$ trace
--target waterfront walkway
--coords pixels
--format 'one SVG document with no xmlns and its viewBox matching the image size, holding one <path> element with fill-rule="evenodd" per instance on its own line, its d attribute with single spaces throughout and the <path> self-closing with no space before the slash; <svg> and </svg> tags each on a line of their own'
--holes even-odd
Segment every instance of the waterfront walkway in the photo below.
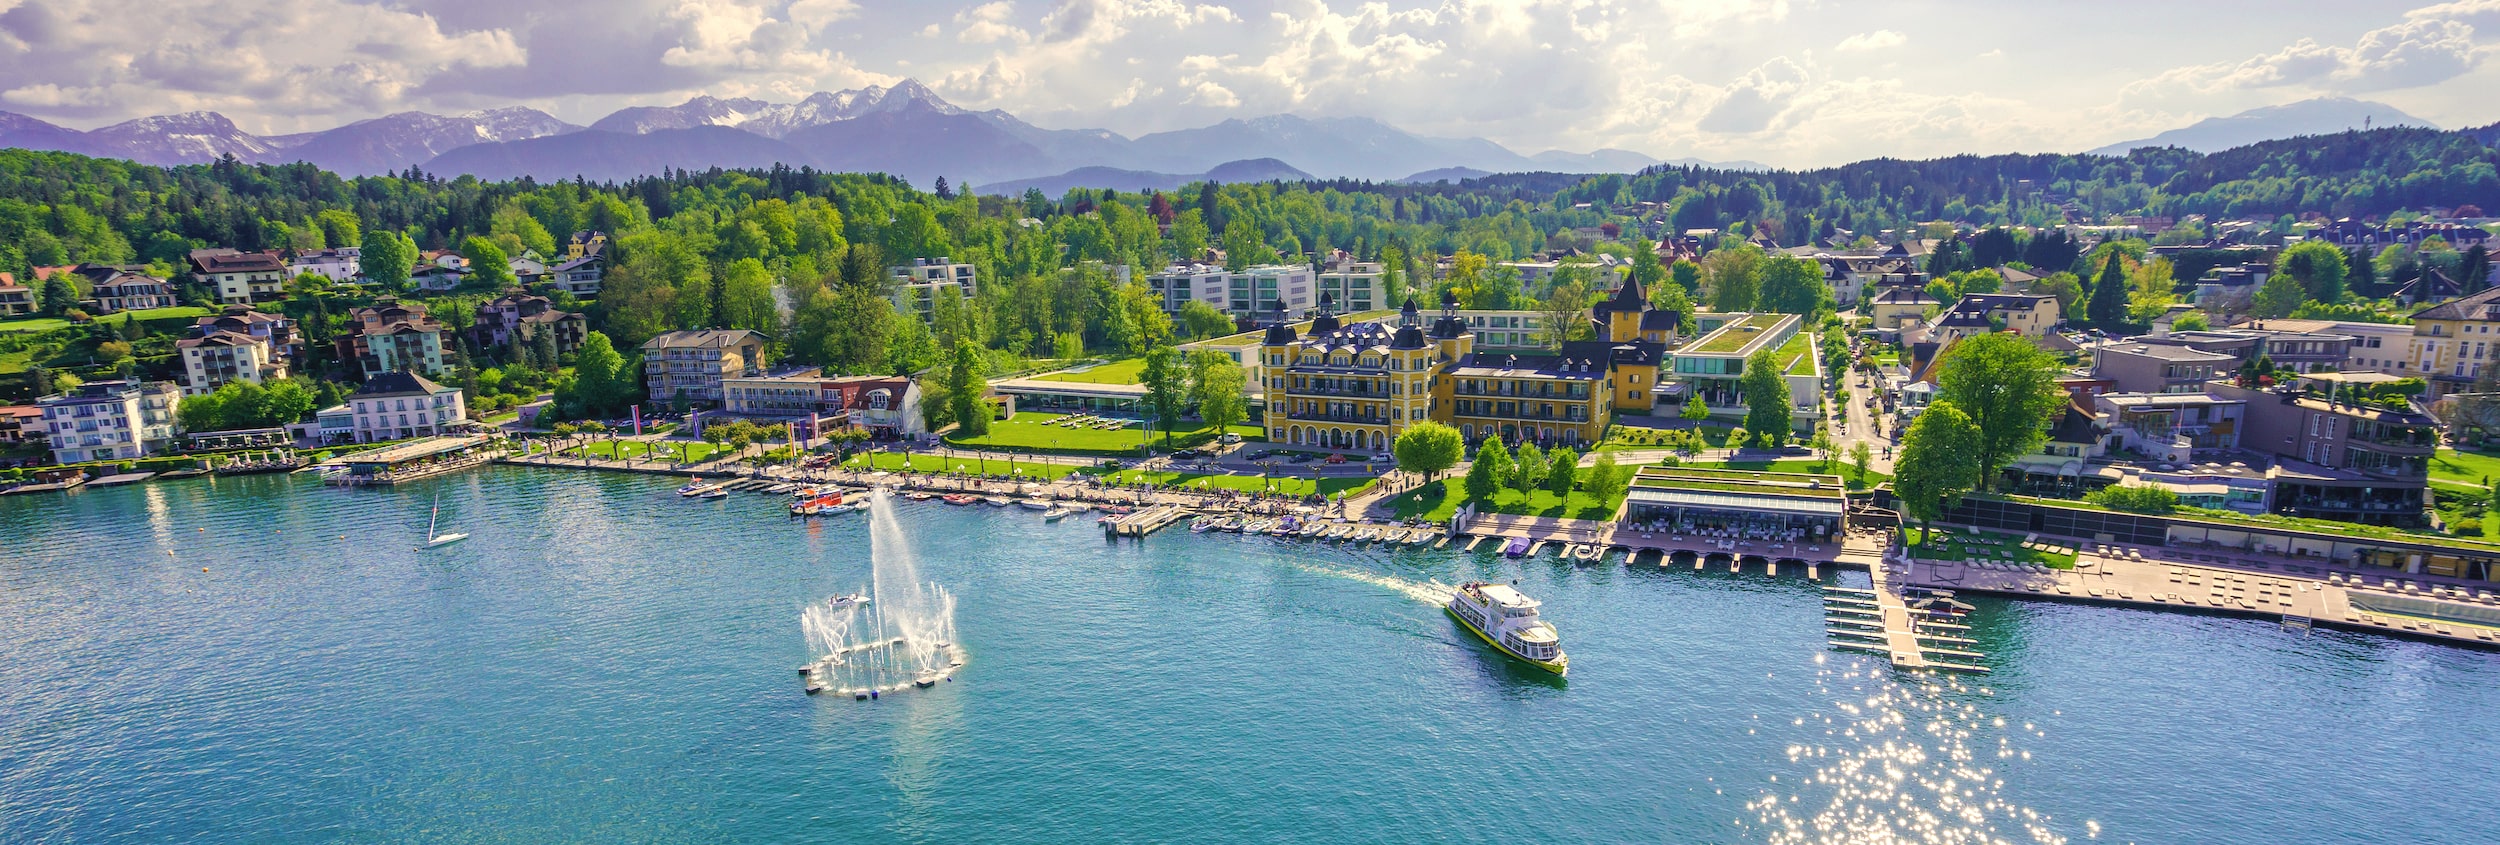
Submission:
<svg viewBox="0 0 2500 845">
<path fill-rule="evenodd" d="M 2385 571 L 2368 573 L 2329 568 L 2318 563 L 2202 554 L 2182 549 L 2086 547 L 2073 570 L 2037 569 L 1990 561 L 1912 560 L 1905 583 L 1978 593 L 2274 618 L 2296 626 L 2321 625 L 2488 646 L 2500 643 L 2500 596 L 2483 587 Z"/>
</svg>

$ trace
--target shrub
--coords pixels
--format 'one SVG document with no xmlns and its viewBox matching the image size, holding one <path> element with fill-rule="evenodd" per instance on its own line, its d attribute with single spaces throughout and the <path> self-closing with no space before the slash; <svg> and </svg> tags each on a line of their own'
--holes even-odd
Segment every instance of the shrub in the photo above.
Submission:
<svg viewBox="0 0 2500 845">
<path fill-rule="evenodd" d="M 2179 499 L 2175 493 L 2165 488 L 2141 485 L 2115 485 L 2086 495 L 2086 501 L 2116 510 L 2149 514 L 2168 514 L 2179 508 Z"/>
</svg>

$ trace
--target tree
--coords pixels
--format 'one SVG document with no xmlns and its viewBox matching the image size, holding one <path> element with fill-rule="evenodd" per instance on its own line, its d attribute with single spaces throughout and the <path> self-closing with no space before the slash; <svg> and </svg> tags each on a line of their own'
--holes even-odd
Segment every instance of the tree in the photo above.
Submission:
<svg viewBox="0 0 2500 845">
<path fill-rule="evenodd" d="M 1818 420 L 1815 425 L 1809 445 L 1814 452 L 1818 472 L 1829 472 L 1837 458 L 1834 448 L 1828 423 Z"/>
<path fill-rule="evenodd" d="M 78 306 L 78 294 L 69 272 L 54 272 L 44 278 L 41 284 L 42 290 L 40 312 L 45 316 L 57 318 L 64 317 Z"/>
<path fill-rule="evenodd" d="M 1971 490 L 1981 472 L 1982 435 L 1979 426 L 1949 400 L 1940 399 L 1929 404 L 1904 435 L 1899 460 L 1895 462 L 1893 484 L 1903 513 L 1923 524 L 1933 524 L 1961 495 Z"/>
<path fill-rule="evenodd" d="M 1216 337 L 1230 333 L 1234 327 L 1233 321 L 1220 310 L 1202 300 L 1193 299 L 1185 302 L 1179 313 L 1179 322 L 1185 335 L 1194 339 L 1202 339 Z"/>
<path fill-rule="evenodd" d="M 2197 311 L 2190 311 L 2180 315 L 2172 321 L 2171 330 L 2175 332 L 2194 331 L 2203 331 L 2209 329 L 2209 321 L 2203 312 Z"/>
<path fill-rule="evenodd" d="M 2251 297 L 2250 315 L 2263 319 L 2271 319 L 2287 317 L 2307 301 L 2307 293 L 2300 283 L 2289 274 L 2278 272 L 2271 275 Z"/>
<path fill-rule="evenodd" d="M 2319 302 L 2332 303 L 2342 301 L 2346 288 L 2348 269 L 2343 251 L 2339 247 L 2324 241 L 2304 241 L 2285 248 L 2275 262 L 2276 271 L 2289 275 L 2300 283 L 2308 298 Z"/>
<path fill-rule="evenodd" d="M 1744 369 L 1737 382 L 1747 407 L 1745 426 L 1764 447 L 1776 447 L 1785 441 L 1792 428 L 1792 397 L 1774 350 L 1766 347 L 1745 360 Z"/>
<path fill-rule="evenodd" d="M 2128 289 L 2120 252 L 2113 250 L 2109 255 L 2100 275 L 2096 279 L 2086 311 L 2087 319 L 2095 325 L 2107 329 L 2121 325 L 2126 315 Z"/>
<path fill-rule="evenodd" d="M 132 354 L 132 345 L 126 341 L 118 340 L 108 340 L 96 345 L 94 355 L 97 360 L 107 364 L 115 363 L 127 358 Z"/>
<path fill-rule="evenodd" d="M 727 328 L 751 330 L 778 335 L 780 329 L 778 305 L 773 292 L 773 275 L 760 259 L 742 258 L 729 264 L 723 275 L 720 315 L 721 321 Z"/>
<path fill-rule="evenodd" d="M 1514 457 L 1506 481 L 1509 487 L 1524 493 L 1541 488 L 1549 468 L 1549 458 L 1532 442 L 1523 442 Z"/>
<path fill-rule="evenodd" d="M 1653 309 L 1669 313 L 1675 316 L 1676 323 L 1675 328 L 1680 331 L 1689 324 L 1695 310 L 1693 303 L 1685 289 L 1679 284 L 1662 284 L 1647 288 Z"/>
<path fill-rule="evenodd" d="M 1977 456 L 1982 477 L 1975 482 L 1983 490 L 1996 473 L 2018 456 L 2032 453 L 2046 440 L 2049 422 L 2070 401 L 2057 384 L 2057 359 L 2018 334 L 1989 334 L 1971 337 L 1953 345 L 1937 365 L 1941 400 L 1953 403 L 1981 432 Z"/>
<path fill-rule="evenodd" d="M 1866 477 L 1870 471 L 1872 451 L 1867 442 L 1861 440 L 1853 443 L 1848 451 L 1848 455 L 1851 465 L 1855 472 L 1854 483 L 1864 486 Z"/>
<path fill-rule="evenodd" d="M 1488 438 L 1480 444 L 1464 483 L 1465 492 L 1470 500 L 1481 500 L 1490 499 L 1506 486 L 1508 475 L 1508 453 L 1499 438 Z"/>
<path fill-rule="evenodd" d="M 1464 451 L 1463 440 L 1457 430 L 1445 424 L 1427 420 L 1414 423 L 1405 428 L 1393 443 L 1393 453 L 1400 469 L 1421 474 L 1429 481 L 1456 464 Z"/>
<path fill-rule="evenodd" d="M 368 285 L 389 292 L 404 287 L 416 258 L 414 246 L 402 235 L 394 231 L 378 228 L 365 233 L 360 245 L 359 270 Z"/>
<path fill-rule="evenodd" d="M 981 348 L 967 340 L 957 342 L 946 379 L 945 400 L 951 420 L 957 424 L 957 434 L 965 436 L 980 436 L 988 433 L 992 412 L 984 397 L 988 390 L 984 375 Z"/>
<path fill-rule="evenodd" d="M 1614 502 L 1624 495 L 1629 477 L 1628 473 L 1619 468 L 1612 453 L 1601 452 L 1595 460 L 1582 486 L 1589 496 L 1602 504 Z"/>
<path fill-rule="evenodd" d="M 605 333 L 595 331 L 587 333 L 578 351 L 572 380 L 558 382 L 555 392 L 556 410 L 561 416 L 572 419 L 586 419 L 613 414 L 630 402 L 635 392 L 634 375 Z"/>
<path fill-rule="evenodd" d="M 2084 291 L 2080 278 L 2074 272 L 2060 271 L 2051 274 L 2033 283 L 2031 293 L 2050 295 L 2057 298 L 2061 314 L 2072 314 L 2078 302 L 2082 300 Z"/>
<path fill-rule="evenodd" d="M 515 278 L 509 265 L 509 256 L 492 241 L 484 237 L 472 236 L 465 241 L 461 250 L 463 257 L 467 258 L 469 271 L 468 281 L 490 290 L 501 290 L 515 284 Z"/>
<path fill-rule="evenodd" d="M 1548 348 L 1560 349 L 1563 343 L 1585 335 L 1591 326 L 1587 316 L 1591 304 L 1588 290 L 1578 280 L 1561 282 L 1547 295 L 1542 304 L 1543 320 L 1542 339 Z"/>
<path fill-rule="evenodd" d="M 1166 345 L 1147 351 L 1139 382 L 1146 388 L 1145 402 L 1152 415 L 1155 428 L 1161 431 L 1167 446 L 1189 399 L 1187 372 L 1175 350 Z"/>
<path fill-rule="evenodd" d="M 1822 264 L 1782 253 L 1770 256 L 1763 265 L 1756 307 L 1765 310 L 1810 316 L 1831 308 L 1832 296 L 1823 281 Z"/>
<path fill-rule="evenodd" d="M 1544 480 L 1545 489 L 1560 498 L 1567 497 L 1575 485 L 1578 468 L 1577 463 L 1580 456 L 1568 447 L 1559 447 L 1551 452 Z"/>
<path fill-rule="evenodd" d="M 2500 481 L 2494 481 L 2486 489 L 2487 496 L 2485 513 L 2482 526 L 2482 533 L 2485 538 L 2500 537 Z"/>
<path fill-rule="evenodd" d="M 1231 355 L 1211 350 L 1201 350 L 1191 357 L 1191 394 L 1201 420 L 1220 436 L 1229 427 L 1246 419 L 1247 410 L 1246 389 L 1246 371 Z"/>
<path fill-rule="evenodd" d="M 2159 486 L 2118 484 L 2098 490 L 2084 496 L 2088 502 L 2121 511 L 2150 514 L 2164 514 L 2174 512 L 2180 503 L 2175 492 Z"/>
<path fill-rule="evenodd" d="M 1762 248 L 1749 242 L 1732 246 L 1722 246 L 1704 258 L 1702 266 L 1706 270 L 1713 308 L 1721 312 L 1745 312 L 1755 309 L 1759 293 L 1765 255 Z"/>
<path fill-rule="evenodd" d="M 1700 265 L 1689 259 L 1678 259 L 1668 270 L 1670 280 L 1689 295 L 1699 293 L 1703 275 L 1703 269 Z"/>
<path fill-rule="evenodd" d="M 1682 407 L 1680 413 L 1680 418 L 1697 423 L 1706 420 L 1710 417 L 1710 410 L 1702 401 L 1697 390 L 1690 392 L 1686 401 Z"/>
</svg>

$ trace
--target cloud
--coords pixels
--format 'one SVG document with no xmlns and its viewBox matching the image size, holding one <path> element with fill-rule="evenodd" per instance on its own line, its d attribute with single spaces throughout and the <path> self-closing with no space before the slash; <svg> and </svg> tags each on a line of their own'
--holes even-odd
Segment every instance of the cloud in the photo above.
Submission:
<svg viewBox="0 0 2500 845">
<path fill-rule="evenodd" d="M 1835 48 L 1836 52 L 1868 52 L 1877 51 L 1903 46 L 1907 41 L 1906 35 L 1895 31 L 1887 29 L 1853 35 L 1841 40 Z"/>
<path fill-rule="evenodd" d="M 1031 41 L 1031 35 L 1012 23 L 1013 4 L 1004 0 L 997 0 L 956 13 L 953 19 L 958 28 L 957 39 L 965 43 L 991 43 L 1004 41 L 1018 43 Z"/>
<path fill-rule="evenodd" d="M 120 118 L 150 112 L 219 108 L 320 120 L 325 115 L 397 103 L 431 78 L 463 70 L 504 70 L 524 64 L 528 55 L 511 29 L 496 27 L 462 31 L 445 27 L 431 14 L 332 0 L 252 0 L 215 4 L 168 4 L 143 0 L 27 0 L 0 14 L 0 102 L 64 117 Z"/>
<path fill-rule="evenodd" d="M 1728 87 L 1720 101 L 1702 116 L 1697 125 L 1703 131 L 1726 134 L 1743 134 L 1759 132 L 1768 128 L 1789 106 L 1797 94 L 1804 90 L 1809 75 L 1804 67 L 1782 56 L 1754 69 Z"/>
<path fill-rule="evenodd" d="M 856 16 L 859 10 L 856 0 L 794 0 L 787 8 L 786 16 L 792 22 L 812 30 L 819 30 L 833 23 Z"/>
<path fill-rule="evenodd" d="M 2363 33 L 2350 48 L 2303 37 L 2274 52 L 2243 60 L 2179 67 L 2129 86 L 2130 93 L 2173 94 L 2183 91 L 2200 94 L 2281 87 L 2304 87 L 2316 90 L 2349 93 L 2415 88 L 2444 82 L 2475 70 L 2492 50 L 2477 44 L 2473 20 L 2500 20 L 2500 0 L 2468 0 L 2413 10 L 2402 22 Z"/>
</svg>

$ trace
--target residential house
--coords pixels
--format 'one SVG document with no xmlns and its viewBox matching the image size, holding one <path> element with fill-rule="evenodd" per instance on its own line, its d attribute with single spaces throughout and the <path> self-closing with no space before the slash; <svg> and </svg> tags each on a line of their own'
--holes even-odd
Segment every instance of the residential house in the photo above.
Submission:
<svg viewBox="0 0 2500 845">
<path fill-rule="evenodd" d="M 286 263 L 274 251 L 243 252 L 227 248 L 192 250 L 188 256 L 195 277 L 216 293 L 219 302 L 227 304 L 244 304 L 274 301 L 284 298 L 286 282 L 291 278 Z"/>
<path fill-rule="evenodd" d="M 19 285 L 11 273 L 0 272 L 0 317 L 21 317 L 35 313 L 39 307 L 35 291 L 31 288 Z"/>
<path fill-rule="evenodd" d="M 2227 375 L 2240 362 L 2230 355 L 2200 350 L 2185 345 L 2145 342 L 2139 339 L 2094 346 L 2092 378 L 2110 380 L 2120 393 L 2202 393 L 2208 381 Z"/>
<path fill-rule="evenodd" d="M 925 320 L 930 317 L 935 302 L 943 290 L 952 289 L 965 300 L 973 299 L 977 291 L 976 268 L 973 264 L 952 262 L 945 256 L 932 259 L 914 259 L 912 264 L 885 268 L 893 283 L 890 289 L 897 312 L 915 314 Z"/>
<path fill-rule="evenodd" d="M 282 315 L 261 311 L 246 305 L 230 305 L 222 307 L 217 315 L 199 317 L 192 328 L 193 337 L 203 337 L 222 331 L 242 334 L 269 345 L 273 354 L 282 357 L 292 357 L 299 353 L 296 322 Z"/>
<path fill-rule="evenodd" d="M 0 444 L 13 447 L 23 443 L 30 438 L 40 440 L 46 433 L 43 421 L 44 414 L 42 407 L 31 405 L 0 406 Z"/>
<path fill-rule="evenodd" d="M 602 291 L 604 280 L 604 255 L 590 255 L 568 259 L 550 268 L 543 279 L 557 288 L 579 297 L 595 297 Z"/>
<path fill-rule="evenodd" d="M 449 268 L 433 263 L 421 263 L 409 275 L 409 283 L 417 290 L 436 293 L 453 291 L 468 277 L 463 269 Z"/>
<path fill-rule="evenodd" d="M 366 379 L 388 372 L 403 371 L 426 375 L 440 373 L 444 369 L 442 340 L 443 326 L 428 314 L 421 304 L 400 302 L 391 298 L 382 298 L 372 306 L 352 310 L 346 334 L 338 340 L 342 357 L 356 361 Z"/>
<path fill-rule="evenodd" d="M 751 330 L 681 330 L 655 336 L 642 345 L 649 398 L 654 402 L 676 401 L 717 403 L 723 400 L 723 380 L 762 375 L 764 336 Z"/>
<path fill-rule="evenodd" d="M 275 352 L 267 340 L 232 331 L 218 330 L 203 335 L 179 340 L 175 345 L 185 371 L 183 394 L 187 396 L 208 395 L 226 383 L 237 381 L 257 385 L 273 379 L 283 379 L 288 371 L 286 359 Z"/>
<path fill-rule="evenodd" d="M 512 292 L 478 306 L 472 329 L 473 340 L 478 349 L 493 349 L 535 342 L 538 332 L 551 332 L 558 355 L 568 355 L 578 349 L 587 333 L 587 319 L 583 314 L 558 310 L 547 297 L 517 292 Z"/>
<path fill-rule="evenodd" d="M 2467 296 L 2451 299 L 2412 314 L 2413 364 L 2410 374 L 2427 377 L 2432 397 L 2470 390 L 2483 377 L 2485 370 L 2500 363 L 2500 286 Z"/>
<path fill-rule="evenodd" d="M 1944 304 L 1927 293 L 1928 275 L 1920 272 L 1885 273 L 1877 278 L 1868 311 L 1873 326 L 1880 331 L 1897 331 L 1911 324 L 1924 320 L 1929 313 Z"/>
<path fill-rule="evenodd" d="M 1939 320 L 1940 325 L 1955 316 L 1966 315 L 1978 318 L 1998 331 L 2011 331 L 2036 341 L 2053 333 L 2062 320 L 2058 300 L 2054 295 L 1991 293 L 1987 294 L 1966 294 L 1951 307 L 1945 320 Z"/>
<path fill-rule="evenodd" d="M 537 283 L 548 273 L 549 266 L 540 254 L 533 249 L 525 248 L 521 254 L 508 259 L 507 266 L 516 281 L 525 286 Z"/>
<path fill-rule="evenodd" d="M 132 459 L 160 453 L 170 447 L 178 431 L 176 413 L 181 391 L 172 383 L 114 380 L 85 383 L 67 392 L 40 398 L 36 405 L 42 409 L 42 427 L 56 463 L 70 463 Z"/>
<path fill-rule="evenodd" d="M 2414 364 L 2414 327 L 2410 325 L 2339 320 L 2274 319 L 2246 322 L 2230 328 L 2237 330 L 2253 330 L 2330 337 L 2347 337 L 2352 340 L 2344 349 L 2344 359 L 2331 367 L 2344 372 L 2367 372 L 2411 375 Z"/>
<path fill-rule="evenodd" d="M 126 311 L 174 307 L 177 303 L 171 285 L 165 281 L 145 275 L 136 268 L 99 265 L 81 265 L 71 270 L 87 279 L 93 313 L 100 315 Z"/>
<path fill-rule="evenodd" d="M 308 252 L 300 252 L 287 261 L 287 279 L 308 274 L 320 276 L 337 283 L 360 283 L 362 278 L 360 262 L 361 248 L 352 246 Z"/>
<path fill-rule="evenodd" d="M 393 370 L 372 375 L 345 402 L 351 422 L 350 431 L 355 442 L 363 443 L 447 434 L 468 427 L 465 400 L 459 388 L 441 385 L 409 372 Z M 330 411 L 324 411 L 317 419 L 336 416 Z"/>
<path fill-rule="evenodd" d="M 592 230 L 572 232 L 564 246 L 564 257 L 569 260 L 590 257 L 602 257 L 609 238 L 604 232 Z"/>
</svg>

